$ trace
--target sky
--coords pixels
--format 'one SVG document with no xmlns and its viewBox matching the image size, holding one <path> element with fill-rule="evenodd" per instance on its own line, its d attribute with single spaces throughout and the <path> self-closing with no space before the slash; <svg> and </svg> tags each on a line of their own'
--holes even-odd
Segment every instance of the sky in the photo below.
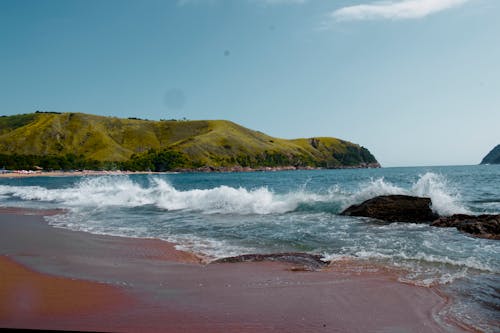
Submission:
<svg viewBox="0 0 500 333">
<path fill-rule="evenodd" d="M 0 116 L 37 111 L 80 112 L 109 116 L 151 119 L 225 119 L 276 137 L 289 138 L 332 136 L 357 143 L 369 149 L 383 166 L 476 165 L 500 140 L 500 0 L 226 0 L 83 0 L 0 0 Z"/>
</svg>

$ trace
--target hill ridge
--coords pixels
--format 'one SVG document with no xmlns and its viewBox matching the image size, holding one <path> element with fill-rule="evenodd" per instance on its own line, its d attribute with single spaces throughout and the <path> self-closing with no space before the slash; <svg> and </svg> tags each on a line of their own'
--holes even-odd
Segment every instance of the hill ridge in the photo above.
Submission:
<svg viewBox="0 0 500 333">
<path fill-rule="evenodd" d="M 121 118 L 79 113 L 38 112 L 34 113 L 0 117 L 0 155 L 7 156 L 15 155 L 60 158 L 69 156 L 102 164 L 133 168 L 129 161 L 138 161 L 142 158 L 154 159 L 159 154 L 168 151 L 183 160 L 177 161 L 177 168 L 195 169 L 208 167 L 212 168 L 243 167 L 257 168 L 262 167 L 283 167 L 287 166 L 335 168 L 346 167 L 379 167 L 378 161 L 365 147 L 338 138 L 324 137 L 290 139 L 276 138 L 264 133 L 250 129 L 229 120 L 147 120 L 135 118 Z M 148 169 L 146 162 L 143 167 Z"/>
</svg>

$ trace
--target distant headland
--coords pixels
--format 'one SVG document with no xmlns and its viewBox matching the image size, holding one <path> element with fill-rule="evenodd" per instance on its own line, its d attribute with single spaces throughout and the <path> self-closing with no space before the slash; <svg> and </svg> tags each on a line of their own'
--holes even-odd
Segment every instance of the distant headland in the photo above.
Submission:
<svg viewBox="0 0 500 333">
<path fill-rule="evenodd" d="M 488 153 L 483 159 L 480 164 L 500 164 L 500 144 L 499 144 Z"/>
<path fill-rule="evenodd" d="M 36 112 L 35 113 L 5 116 L 0 116 L 0 169 L 17 170 L 112 170 L 165 172 L 166 171 L 254 171 L 327 168 L 364 168 L 381 167 L 375 158 L 365 147 L 343 140 L 330 137 L 305 138 L 288 140 L 272 137 L 261 132 L 252 130 L 226 120 L 164 120 L 156 121 L 133 118 L 126 119 L 78 113 Z"/>
</svg>

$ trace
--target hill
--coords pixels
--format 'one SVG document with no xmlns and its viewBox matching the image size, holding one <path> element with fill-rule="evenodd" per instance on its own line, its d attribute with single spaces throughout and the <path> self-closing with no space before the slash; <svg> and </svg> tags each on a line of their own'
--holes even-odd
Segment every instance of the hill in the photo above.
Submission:
<svg viewBox="0 0 500 333">
<path fill-rule="evenodd" d="M 289 140 L 275 138 L 260 132 L 251 130 L 229 121 L 221 120 L 178 121 L 172 120 L 151 121 L 134 118 L 125 119 L 78 113 L 37 112 L 35 113 L 0 117 L 0 166 L 4 165 L 11 166 L 13 158 L 26 161 L 25 166 L 33 169 L 35 163 L 42 168 L 63 169 L 77 166 L 89 168 L 122 168 L 132 170 L 150 170 L 162 171 L 172 169 L 221 168 L 244 167 L 258 168 L 263 167 L 322 167 L 329 168 L 378 166 L 376 159 L 366 148 L 340 139 L 327 137 Z"/>
<path fill-rule="evenodd" d="M 480 164 L 500 164 L 500 145 L 498 145 L 490 151 L 483 159 Z"/>
</svg>

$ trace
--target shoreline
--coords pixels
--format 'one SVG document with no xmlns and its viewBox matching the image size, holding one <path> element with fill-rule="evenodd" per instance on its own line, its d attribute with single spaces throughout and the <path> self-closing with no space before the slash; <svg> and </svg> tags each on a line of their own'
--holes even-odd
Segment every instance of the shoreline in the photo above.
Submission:
<svg viewBox="0 0 500 333">
<path fill-rule="evenodd" d="M 51 227 L 43 220 L 44 212 L 5 208 L 0 210 L 0 271 L 0 279 L 14 272 L 20 272 L 40 297 L 37 301 L 48 311 L 27 317 L 12 301 L 6 301 L 0 308 L 0 327 L 14 327 L 60 329 L 83 329 L 121 331 L 212 332 L 223 331 L 260 332 L 272 331 L 303 332 L 329 332 L 333 328 L 339 331 L 360 332 L 371 330 L 454 332 L 471 331 L 446 318 L 436 319 L 451 300 L 433 289 L 400 283 L 393 272 L 364 270 L 356 272 L 355 263 L 334 263 L 330 268 L 316 272 L 293 271 L 293 265 L 279 262 L 259 262 L 203 264 L 197 255 L 176 250 L 174 244 L 158 240 L 105 236 Z M 86 308 L 84 315 L 71 295 L 82 291 L 81 286 L 107 294 L 108 303 L 98 296 L 89 301 L 96 307 Z M 14 293 L 14 299 L 26 292 L 11 278 L 8 287 L 0 283 L 0 296 L 7 291 Z M 50 303 L 52 298 L 68 306 L 68 311 L 63 315 Z M 62 286 L 69 291 L 65 294 L 56 294 Z M 38 285 L 40 278 L 47 282 Z M 24 308 L 32 306 L 29 301 Z"/>
<path fill-rule="evenodd" d="M 114 175 L 120 175 L 143 174 L 156 174 L 169 173 L 167 172 L 162 172 L 158 173 L 154 172 L 145 172 L 123 171 L 106 171 L 86 170 L 81 171 L 45 171 L 23 172 L 12 172 L 0 173 L 0 178 L 16 178 L 39 177 L 60 177 L 83 176 L 91 176 Z"/>
<path fill-rule="evenodd" d="M 36 177 L 54 177 L 77 176 L 90 176 L 113 175 L 156 174 L 195 173 L 221 173 L 244 172 L 271 172 L 286 171 L 309 170 L 327 170 L 350 169 L 382 168 L 377 162 L 376 164 L 372 164 L 352 166 L 342 166 L 329 168 L 317 167 L 300 167 L 292 166 L 270 167 L 254 167 L 256 168 L 238 166 L 230 167 L 213 167 L 209 166 L 192 169 L 174 169 L 170 171 L 159 172 L 151 171 L 127 171 L 115 170 L 111 171 L 103 170 L 62 171 L 35 171 L 17 170 L 6 172 L 0 172 L 0 178 L 13 178 Z"/>
</svg>

